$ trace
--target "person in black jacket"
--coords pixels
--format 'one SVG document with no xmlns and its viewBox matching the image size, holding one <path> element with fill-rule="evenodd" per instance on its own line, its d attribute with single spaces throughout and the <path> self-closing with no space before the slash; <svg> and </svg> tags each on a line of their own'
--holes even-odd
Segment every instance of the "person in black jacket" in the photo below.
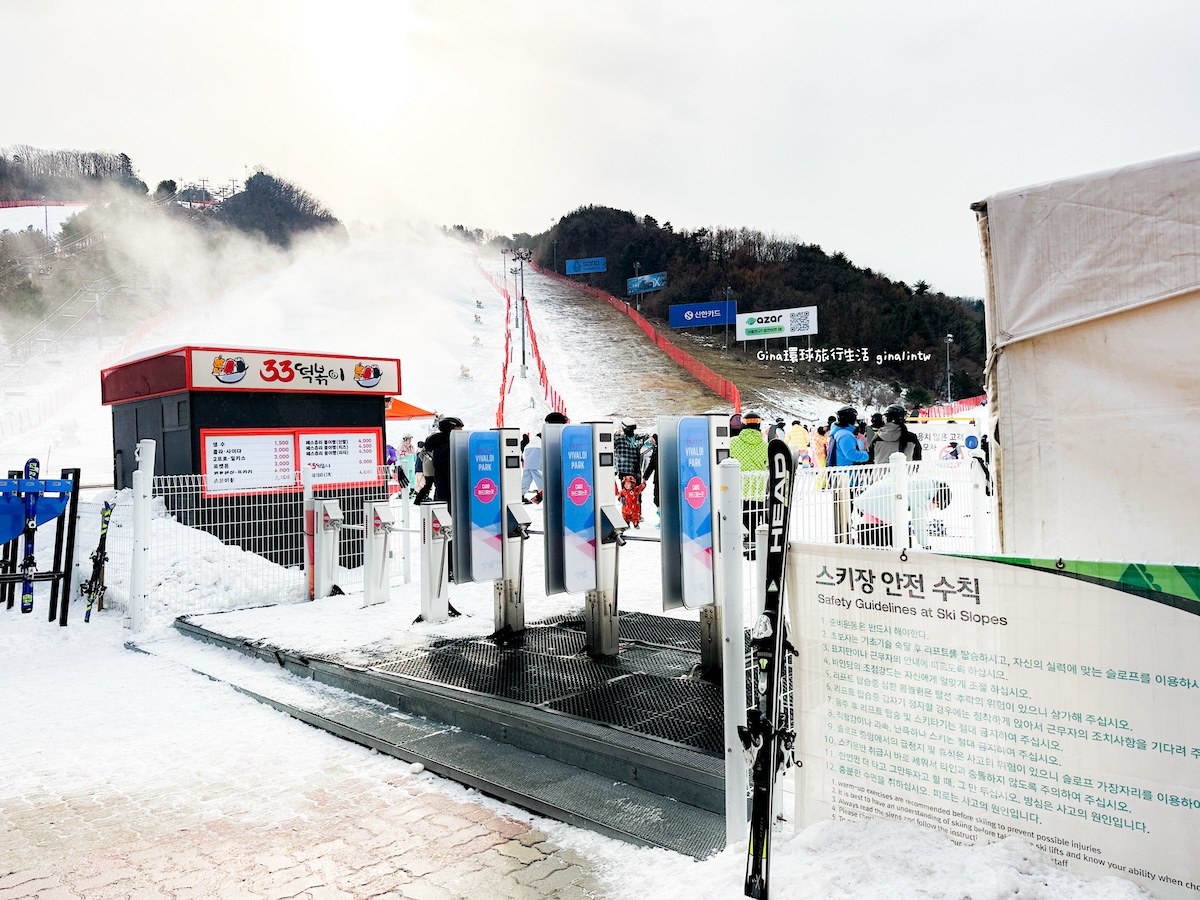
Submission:
<svg viewBox="0 0 1200 900">
<path fill-rule="evenodd" d="M 434 491 L 433 498 L 436 502 L 450 503 L 451 491 L 450 464 L 450 432 L 464 428 L 463 420 L 451 416 L 442 418 L 438 425 L 438 431 L 425 440 L 425 448 L 432 458 Z"/>
<path fill-rule="evenodd" d="M 878 429 L 869 447 L 871 463 L 880 464 L 887 463 L 892 453 L 902 452 L 909 461 L 920 461 L 922 457 L 922 448 L 918 436 L 908 429 L 905 422 L 906 416 L 904 408 L 897 403 L 888 407 L 884 414 L 885 425 Z"/>
</svg>

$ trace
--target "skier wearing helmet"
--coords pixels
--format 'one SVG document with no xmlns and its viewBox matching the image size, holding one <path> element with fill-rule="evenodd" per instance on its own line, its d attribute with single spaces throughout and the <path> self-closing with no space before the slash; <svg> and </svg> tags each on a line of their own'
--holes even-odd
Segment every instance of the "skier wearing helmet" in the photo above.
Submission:
<svg viewBox="0 0 1200 900">
<path fill-rule="evenodd" d="M 919 438 L 905 425 L 906 412 L 902 405 L 894 404 L 886 409 L 883 416 L 885 424 L 878 428 L 869 448 L 871 462 L 877 464 L 887 463 L 892 453 L 902 452 L 909 461 L 920 461 L 922 457 L 922 449 Z"/>
<path fill-rule="evenodd" d="M 432 482 L 428 481 L 417 499 L 418 504 L 428 497 L 429 484 L 433 484 L 434 498 L 437 502 L 449 503 L 451 491 L 450 468 L 450 431 L 461 430 L 464 426 L 463 421 L 456 417 L 449 416 L 440 418 L 436 431 L 425 440 L 425 450 L 432 462 L 433 470 Z"/>
<path fill-rule="evenodd" d="M 859 448 L 856 437 L 857 411 L 854 407 L 847 406 L 838 410 L 835 425 L 831 428 L 828 453 L 828 463 L 829 467 L 846 466 L 867 462 L 870 457 L 867 451 Z"/>
</svg>

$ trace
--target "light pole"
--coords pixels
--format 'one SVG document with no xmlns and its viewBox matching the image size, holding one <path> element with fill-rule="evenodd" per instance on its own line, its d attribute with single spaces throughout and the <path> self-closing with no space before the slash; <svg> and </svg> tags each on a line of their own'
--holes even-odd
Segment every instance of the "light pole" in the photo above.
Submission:
<svg viewBox="0 0 1200 900">
<path fill-rule="evenodd" d="M 952 402 L 951 370 L 950 365 L 950 348 L 953 341 L 953 334 L 947 333 L 945 340 L 946 347 L 947 385 L 947 403 Z"/>
<path fill-rule="evenodd" d="M 640 289 L 635 293 L 636 305 L 636 309 L 640 314 L 640 298 L 641 296 L 640 285 L 636 286 Z M 640 278 L 640 262 L 634 262 L 635 275 L 635 279 Z"/>
<path fill-rule="evenodd" d="M 557 238 L 552 241 L 553 246 L 554 266 L 554 271 L 557 275 Z"/>
<path fill-rule="evenodd" d="M 522 378 L 527 378 L 526 357 L 525 326 L 526 304 L 524 292 L 523 267 L 525 261 L 530 260 L 532 255 L 530 250 L 526 248 L 518 248 L 515 252 L 516 259 L 520 262 L 520 287 L 519 291 L 520 301 L 521 345 L 522 352 L 521 373 Z"/>
<path fill-rule="evenodd" d="M 511 251 L 507 248 L 503 248 L 502 251 L 503 268 L 502 272 L 504 280 L 504 289 L 507 294 L 507 277 L 508 273 L 507 256 Z"/>
<path fill-rule="evenodd" d="M 731 301 L 732 291 L 728 285 L 725 289 L 725 299 L 727 304 L 725 325 L 724 346 L 724 351 L 727 352 L 729 348 L 728 333 L 728 305 Z"/>
</svg>

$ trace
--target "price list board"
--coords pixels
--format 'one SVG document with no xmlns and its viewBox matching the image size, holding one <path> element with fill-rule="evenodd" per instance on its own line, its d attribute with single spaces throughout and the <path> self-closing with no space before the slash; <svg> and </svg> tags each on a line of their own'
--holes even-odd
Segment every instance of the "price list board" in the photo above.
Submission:
<svg viewBox="0 0 1200 900">
<path fill-rule="evenodd" d="M 277 492 L 295 490 L 297 486 L 296 438 L 292 430 L 230 430 L 226 431 L 201 429 L 203 492 L 205 497 Z"/>
<path fill-rule="evenodd" d="M 324 487 L 366 483 L 377 483 L 382 462 L 382 435 L 380 429 L 344 429 L 325 431 L 301 431 L 297 433 L 300 465 L 303 471 L 307 472 L 313 484 Z"/>
<path fill-rule="evenodd" d="M 937 828 L 959 843 L 988 843 L 1014 834 L 1044 852 L 1055 864 L 1090 875 L 1111 874 L 1132 879 L 1162 898 L 1200 898 L 1200 859 L 1192 845 L 1200 827 L 1200 716 L 1187 713 L 1200 707 L 1200 572 L 1190 567 L 959 557 L 813 545 L 792 545 L 789 561 L 788 601 L 793 643 L 799 652 L 795 684 L 798 769 L 796 822 L 800 827 L 825 818 L 894 818 Z"/>
</svg>

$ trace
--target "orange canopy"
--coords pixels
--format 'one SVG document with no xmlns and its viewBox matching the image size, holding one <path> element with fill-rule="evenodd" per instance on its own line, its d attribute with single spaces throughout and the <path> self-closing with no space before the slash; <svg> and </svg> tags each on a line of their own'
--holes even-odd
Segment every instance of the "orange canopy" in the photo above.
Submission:
<svg viewBox="0 0 1200 900">
<path fill-rule="evenodd" d="M 405 420 L 409 419 L 433 417 L 435 412 L 426 410 L 404 401 L 397 397 L 388 397 L 385 402 L 385 419 L 390 420 Z"/>
</svg>

